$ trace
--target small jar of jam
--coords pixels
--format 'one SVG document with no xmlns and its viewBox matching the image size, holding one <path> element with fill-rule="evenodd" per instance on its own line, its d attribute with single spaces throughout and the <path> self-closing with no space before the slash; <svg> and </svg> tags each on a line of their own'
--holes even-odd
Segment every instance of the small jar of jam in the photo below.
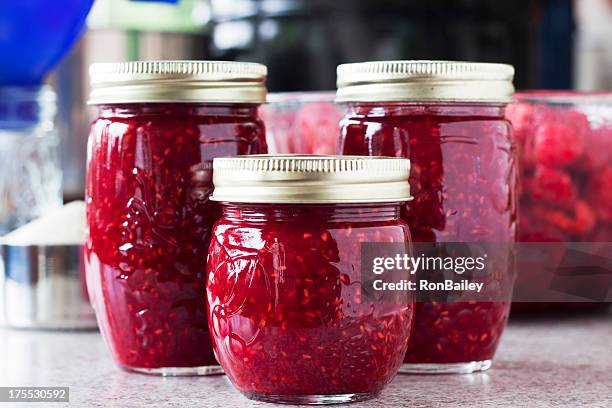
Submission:
<svg viewBox="0 0 612 408">
<path fill-rule="evenodd" d="M 408 227 L 400 218 L 400 203 L 410 198 L 408 179 L 409 161 L 405 159 L 290 155 L 286 156 L 261 156 L 214 159 L 214 199 L 223 203 L 223 216 L 214 226 L 207 264 L 208 275 L 207 292 L 210 330 L 216 357 L 231 381 L 245 396 L 256 400 L 296 404 L 321 404 L 363 400 L 377 395 L 394 377 L 404 357 L 413 322 L 414 300 L 410 292 L 398 292 L 380 301 L 362 294 L 361 243 L 411 243 Z"/>
<path fill-rule="evenodd" d="M 513 277 L 512 246 L 516 238 L 516 170 L 510 123 L 504 118 L 504 109 L 512 94 L 513 67 L 501 64 L 473 63 L 438 61 L 385 61 L 340 65 L 338 69 L 337 101 L 346 105 L 347 113 L 341 124 L 340 152 L 349 155 L 381 155 L 410 158 L 411 162 L 410 182 L 415 200 L 403 205 L 401 216 L 409 225 L 414 242 L 437 243 L 496 243 L 496 251 L 488 259 L 498 268 L 489 275 L 494 277 L 505 276 L 510 283 Z M 420 293 L 416 308 L 415 326 L 401 372 L 470 372 L 488 369 L 506 324 L 512 284 L 503 287 L 487 301 L 446 302 L 427 298 L 427 293 Z"/>
<path fill-rule="evenodd" d="M 93 122 L 89 139 L 86 190 L 88 233 L 86 245 L 86 272 L 88 289 L 104 339 L 117 363 L 125 369 L 151 374 L 168 375 L 202 375 L 222 372 L 213 355 L 206 317 L 204 262 L 213 224 L 221 216 L 220 206 L 208 200 L 212 190 L 212 161 L 215 157 L 242 154 L 267 153 L 264 128 L 257 114 L 258 105 L 265 100 L 266 67 L 258 64 L 225 62 L 185 61 L 159 61 L 93 65 L 90 71 L 92 86 L 90 103 L 98 107 L 98 116 Z"/>
</svg>

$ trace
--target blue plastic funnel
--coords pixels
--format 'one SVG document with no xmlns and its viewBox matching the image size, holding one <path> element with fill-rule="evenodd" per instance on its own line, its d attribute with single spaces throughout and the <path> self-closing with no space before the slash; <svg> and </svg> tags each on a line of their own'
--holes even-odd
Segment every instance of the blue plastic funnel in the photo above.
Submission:
<svg viewBox="0 0 612 408">
<path fill-rule="evenodd" d="M 81 32 L 87 15 L 94 0 L 10 0 L 4 1 L 0 7 L 0 85 L 36 85 L 42 83 L 45 76 L 69 50 Z"/>
</svg>

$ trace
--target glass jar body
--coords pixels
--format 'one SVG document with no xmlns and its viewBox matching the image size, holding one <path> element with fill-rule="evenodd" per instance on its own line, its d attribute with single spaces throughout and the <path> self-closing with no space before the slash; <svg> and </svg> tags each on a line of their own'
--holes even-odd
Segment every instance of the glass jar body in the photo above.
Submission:
<svg viewBox="0 0 612 408">
<path fill-rule="evenodd" d="M 411 162 L 410 185 L 415 199 L 402 207 L 402 217 L 408 223 L 414 242 L 469 242 L 511 243 L 515 241 L 516 206 L 515 202 L 516 174 L 510 124 L 503 118 L 503 105 L 447 103 L 443 104 L 407 103 L 381 103 L 348 103 L 347 113 L 341 125 L 341 153 L 349 155 L 380 155 L 409 158 Z M 506 324 L 509 308 L 509 299 L 489 302 L 481 301 L 458 302 L 418 301 L 416 307 L 415 326 L 401 372 L 470 372 L 488 368 Z M 509 275 L 514 273 L 509 258 L 508 250 L 501 250 L 497 260 L 502 267 L 498 273 Z"/>
<path fill-rule="evenodd" d="M 212 225 L 220 215 L 220 207 L 207 199 L 212 191 L 212 161 L 215 157 L 242 154 L 266 153 L 265 134 L 262 122 L 257 118 L 257 105 L 155 104 L 100 106 L 99 117 L 93 122 L 89 139 L 86 189 L 88 232 L 86 248 L 86 264 L 88 288 L 103 336 L 115 359 L 122 368 L 164 375 L 201 374 L 220 372 L 212 351 L 206 318 L 204 261 L 209 242 Z"/>
<path fill-rule="evenodd" d="M 399 205 L 352 205 L 230 204 L 224 207 L 224 215 L 215 225 L 209 250 L 207 291 L 210 329 L 216 356 L 232 383 L 249 398 L 267 401 L 291 403 L 318 403 L 343 402 L 366 399 L 375 395 L 394 377 L 403 359 L 412 326 L 415 299 L 405 291 L 382 301 L 371 300 L 361 293 L 360 244 L 364 242 L 388 242 L 411 243 L 407 225 L 399 219 Z"/>
</svg>

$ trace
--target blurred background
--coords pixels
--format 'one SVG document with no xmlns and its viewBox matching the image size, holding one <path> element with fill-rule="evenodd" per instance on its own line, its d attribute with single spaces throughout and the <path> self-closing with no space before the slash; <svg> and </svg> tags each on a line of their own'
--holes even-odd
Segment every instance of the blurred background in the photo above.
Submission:
<svg viewBox="0 0 612 408">
<path fill-rule="evenodd" d="M 156 59 L 218 59 L 262 62 L 269 67 L 269 88 L 270 92 L 335 90 L 335 67 L 341 63 L 377 59 L 451 59 L 510 63 L 516 67 L 516 89 L 559 89 L 612 90 L 612 0 L 532 0 L 510 1 L 486 0 L 433 0 L 425 2 L 412 0 L 96 0 L 87 20 L 85 33 L 47 79 L 57 94 L 56 127 L 60 137 L 64 202 L 83 196 L 86 135 L 93 111 L 85 106 L 89 91 L 87 70 L 90 63 Z"/>
</svg>

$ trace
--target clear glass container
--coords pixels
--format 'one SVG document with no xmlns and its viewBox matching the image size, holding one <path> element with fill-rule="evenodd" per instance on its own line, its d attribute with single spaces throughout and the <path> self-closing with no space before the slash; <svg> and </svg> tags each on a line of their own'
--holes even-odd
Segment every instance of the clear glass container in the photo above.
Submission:
<svg viewBox="0 0 612 408">
<path fill-rule="evenodd" d="M 38 87 L 0 87 L 0 236 L 1 236 L 55 208 L 62 205 L 61 181 L 62 175 L 59 160 L 59 139 L 54 127 L 54 120 L 56 109 L 54 92 L 48 86 Z"/>
<path fill-rule="evenodd" d="M 562 246 L 566 243 L 612 242 L 612 93 L 593 93 L 562 91 L 529 91 L 515 94 L 515 102 L 508 107 L 506 114 L 513 125 L 518 148 L 520 178 L 519 195 L 520 218 L 519 223 L 519 241 L 528 243 L 539 242 L 557 243 Z M 531 311 L 557 309 L 591 309 L 606 306 L 596 302 L 580 302 L 562 303 L 546 302 L 546 293 L 533 293 L 531 297 L 536 298 L 539 294 L 542 301 L 513 303 L 513 311 Z M 517 290 L 530 290 L 531 284 L 538 277 L 553 278 L 547 270 L 551 265 L 541 263 L 520 270 L 517 282 Z M 597 292 L 595 281 L 589 279 L 588 272 L 582 280 L 580 268 L 564 271 L 575 278 L 566 290 L 582 293 Z"/>
</svg>

